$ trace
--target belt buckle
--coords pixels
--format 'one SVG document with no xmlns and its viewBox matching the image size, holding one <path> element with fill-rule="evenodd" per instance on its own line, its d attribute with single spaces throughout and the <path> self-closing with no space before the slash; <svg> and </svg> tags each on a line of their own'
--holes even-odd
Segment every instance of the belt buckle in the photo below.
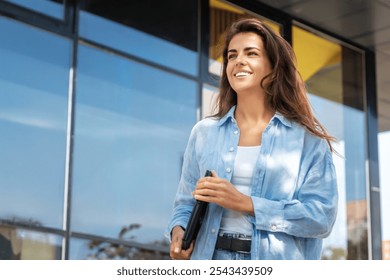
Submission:
<svg viewBox="0 0 390 280">
<path fill-rule="evenodd" d="M 250 254 L 250 251 L 243 251 L 237 250 L 239 251 L 235 251 L 235 252 L 243 254 Z"/>
<path fill-rule="evenodd" d="M 251 238 L 243 237 L 236 237 L 238 238 L 233 238 L 239 241 L 251 241 Z M 245 251 L 238 250 L 234 252 L 245 254 L 250 254 L 250 251 Z M 231 242 L 231 244 L 233 240 L 232 238 Z M 250 248 L 248 249 L 250 250 Z M 230 246 L 231 248 L 231 245 Z"/>
<path fill-rule="evenodd" d="M 250 251 L 235 251 L 235 252 L 243 254 L 250 254 Z"/>
</svg>

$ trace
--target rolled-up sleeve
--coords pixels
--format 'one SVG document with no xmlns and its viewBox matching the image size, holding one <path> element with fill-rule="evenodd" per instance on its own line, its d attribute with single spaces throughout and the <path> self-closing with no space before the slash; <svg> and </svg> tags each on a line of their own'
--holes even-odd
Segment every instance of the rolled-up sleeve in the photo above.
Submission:
<svg viewBox="0 0 390 280">
<path fill-rule="evenodd" d="M 303 180 L 297 188 L 296 194 L 292 200 L 274 200 L 253 196 L 252 199 L 254 206 L 256 229 L 274 232 L 283 232 L 297 237 L 314 238 L 325 238 L 330 234 L 336 218 L 338 201 L 338 196 L 336 174 L 335 169 L 330 151 L 326 151 L 321 158 L 317 158 L 310 169 L 306 173 Z"/>
</svg>

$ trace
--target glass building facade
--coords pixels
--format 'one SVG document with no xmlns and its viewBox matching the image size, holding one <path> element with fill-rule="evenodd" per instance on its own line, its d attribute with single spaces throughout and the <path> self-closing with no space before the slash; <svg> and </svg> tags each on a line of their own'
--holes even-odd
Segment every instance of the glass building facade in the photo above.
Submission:
<svg viewBox="0 0 390 280">
<path fill-rule="evenodd" d="M 370 160 L 376 156 L 369 147 L 377 139 L 370 134 L 368 116 L 367 79 L 368 51 L 334 38 L 294 19 L 287 20 L 275 11 L 271 13 L 255 0 L 251 5 L 216 0 L 116 1 L 115 5 L 106 0 L 52 1 L 2 0 L 0 6 L 0 259 L 169 259 L 169 244 L 164 232 L 172 211 L 172 204 L 180 175 L 183 154 L 191 128 L 197 121 L 211 113 L 216 96 L 221 68 L 220 37 L 231 22 L 242 17 L 259 17 L 288 40 L 296 51 L 299 71 L 306 83 L 311 102 L 317 117 L 338 140 L 334 157 L 340 193 L 339 214 L 332 235 L 325 239 L 323 259 L 369 259 L 378 254 L 376 229 L 380 229 L 380 222 L 372 220 L 373 214 L 382 211 L 373 201 L 368 186 L 372 178 Z"/>
</svg>

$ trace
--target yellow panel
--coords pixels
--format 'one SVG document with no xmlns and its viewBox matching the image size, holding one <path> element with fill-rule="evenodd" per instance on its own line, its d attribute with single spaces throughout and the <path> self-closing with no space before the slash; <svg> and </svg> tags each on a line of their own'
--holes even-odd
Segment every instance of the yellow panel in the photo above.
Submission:
<svg viewBox="0 0 390 280">
<path fill-rule="evenodd" d="M 210 0 L 210 7 L 211 7 L 227 11 L 237 14 L 242 15 L 251 16 L 251 15 L 246 13 L 245 10 L 238 8 L 223 1 L 217 0 Z M 271 21 L 264 18 L 261 18 L 265 24 L 266 24 L 270 27 L 276 32 L 280 33 L 280 26 L 277 24 Z"/>
<path fill-rule="evenodd" d="M 240 14 L 244 14 L 244 11 L 226 3 L 218 0 L 210 0 L 210 7 L 212 7 L 224 10 L 235 13 Z"/>
<path fill-rule="evenodd" d="M 320 70 L 325 67 L 333 64 L 337 64 L 341 62 L 341 46 L 311 33 L 293 25 L 292 36 L 293 34 L 293 46 L 297 59 L 298 65 L 298 69 L 304 81 L 306 81 L 316 73 Z"/>
<path fill-rule="evenodd" d="M 275 30 L 275 32 L 280 34 L 280 25 L 268 20 L 263 18 L 262 21 L 267 25 L 273 29 L 274 32 Z"/>
</svg>

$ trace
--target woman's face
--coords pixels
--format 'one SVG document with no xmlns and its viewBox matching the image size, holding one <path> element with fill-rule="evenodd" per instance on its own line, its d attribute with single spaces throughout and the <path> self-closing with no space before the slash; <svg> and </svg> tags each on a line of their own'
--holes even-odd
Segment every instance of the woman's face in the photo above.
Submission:
<svg viewBox="0 0 390 280">
<path fill-rule="evenodd" d="M 245 33 L 239 33 L 233 37 L 229 44 L 227 56 L 228 60 L 226 72 L 229 83 L 238 95 L 247 92 L 249 93 L 263 91 L 260 84 L 264 77 L 271 72 L 270 62 L 264 49 L 263 42 L 260 36 L 252 32 Z"/>
</svg>

